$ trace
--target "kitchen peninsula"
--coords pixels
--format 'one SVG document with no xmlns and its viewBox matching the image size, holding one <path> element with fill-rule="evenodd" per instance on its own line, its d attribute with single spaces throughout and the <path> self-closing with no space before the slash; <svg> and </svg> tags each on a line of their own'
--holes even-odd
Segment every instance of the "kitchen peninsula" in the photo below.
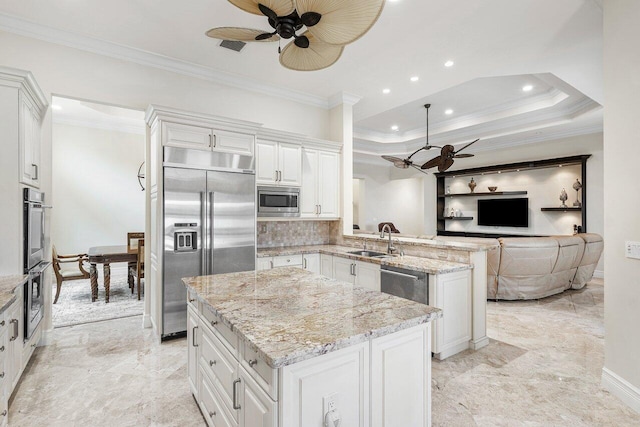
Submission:
<svg viewBox="0 0 640 427">
<path fill-rule="evenodd" d="M 340 418 L 342 425 L 356 426 L 383 425 L 430 426 L 430 379 L 431 375 L 430 322 L 442 315 L 439 309 L 382 293 L 371 291 L 296 268 L 285 268 L 264 271 L 236 273 L 182 279 L 189 292 L 188 324 L 189 356 L 188 370 L 191 389 L 209 425 L 266 426 L 290 426 L 323 425 L 323 421 Z"/>
</svg>

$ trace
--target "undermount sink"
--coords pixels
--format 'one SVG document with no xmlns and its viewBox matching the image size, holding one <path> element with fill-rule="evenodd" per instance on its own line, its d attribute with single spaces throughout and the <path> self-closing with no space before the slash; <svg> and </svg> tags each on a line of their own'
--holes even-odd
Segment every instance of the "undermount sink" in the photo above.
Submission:
<svg viewBox="0 0 640 427">
<path fill-rule="evenodd" d="M 351 254 L 366 257 L 384 257 L 389 256 L 387 253 L 371 251 L 364 250 L 361 250 L 357 251 L 352 251 L 347 253 Z"/>
</svg>

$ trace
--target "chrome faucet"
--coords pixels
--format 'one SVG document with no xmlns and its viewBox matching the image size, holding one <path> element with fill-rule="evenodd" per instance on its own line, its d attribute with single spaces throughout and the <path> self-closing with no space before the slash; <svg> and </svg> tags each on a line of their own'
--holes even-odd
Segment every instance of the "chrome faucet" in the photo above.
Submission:
<svg viewBox="0 0 640 427">
<path fill-rule="evenodd" d="M 384 234 L 386 230 L 387 233 L 389 238 L 388 243 L 387 254 L 392 254 L 396 249 L 393 245 L 392 243 L 391 228 L 389 224 L 384 224 L 381 230 L 380 237 L 380 238 L 384 239 Z"/>
</svg>

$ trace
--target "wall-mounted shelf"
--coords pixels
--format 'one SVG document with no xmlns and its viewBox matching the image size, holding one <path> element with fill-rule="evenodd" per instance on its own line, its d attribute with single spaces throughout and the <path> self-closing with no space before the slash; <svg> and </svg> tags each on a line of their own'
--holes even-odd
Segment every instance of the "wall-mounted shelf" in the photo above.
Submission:
<svg viewBox="0 0 640 427">
<path fill-rule="evenodd" d="M 562 212 L 577 211 L 577 212 L 582 211 L 582 207 L 544 207 L 540 209 L 542 210 L 540 211 L 558 212 Z"/>
<path fill-rule="evenodd" d="M 448 194 L 438 194 L 438 197 L 466 197 L 475 196 L 482 197 L 486 196 L 503 195 L 526 195 L 528 191 L 497 191 L 493 192 L 462 193 Z"/>
<path fill-rule="evenodd" d="M 437 219 L 444 220 L 472 220 L 475 218 L 471 217 L 467 217 L 463 216 L 464 217 L 441 217 Z"/>
</svg>

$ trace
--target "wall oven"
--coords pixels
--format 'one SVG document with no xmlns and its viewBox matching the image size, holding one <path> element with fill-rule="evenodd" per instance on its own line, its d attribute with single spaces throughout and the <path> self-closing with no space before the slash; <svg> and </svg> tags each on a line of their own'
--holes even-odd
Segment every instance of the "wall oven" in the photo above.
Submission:
<svg viewBox="0 0 640 427">
<path fill-rule="evenodd" d="M 51 263 L 44 261 L 45 209 L 49 207 L 44 204 L 44 194 L 32 189 L 25 188 L 23 195 L 23 221 L 24 273 L 29 276 L 24 286 L 24 341 L 29 339 L 43 317 L 43 293 L 44 274 Z"/>
<path fill-rule="evenodd" d="M 295 187 L 273 187 L 259 186 L 257 193 L 257 216 L 262 217 L 296 217 L 300 216 L 300 189 Z"/>
</svg>

